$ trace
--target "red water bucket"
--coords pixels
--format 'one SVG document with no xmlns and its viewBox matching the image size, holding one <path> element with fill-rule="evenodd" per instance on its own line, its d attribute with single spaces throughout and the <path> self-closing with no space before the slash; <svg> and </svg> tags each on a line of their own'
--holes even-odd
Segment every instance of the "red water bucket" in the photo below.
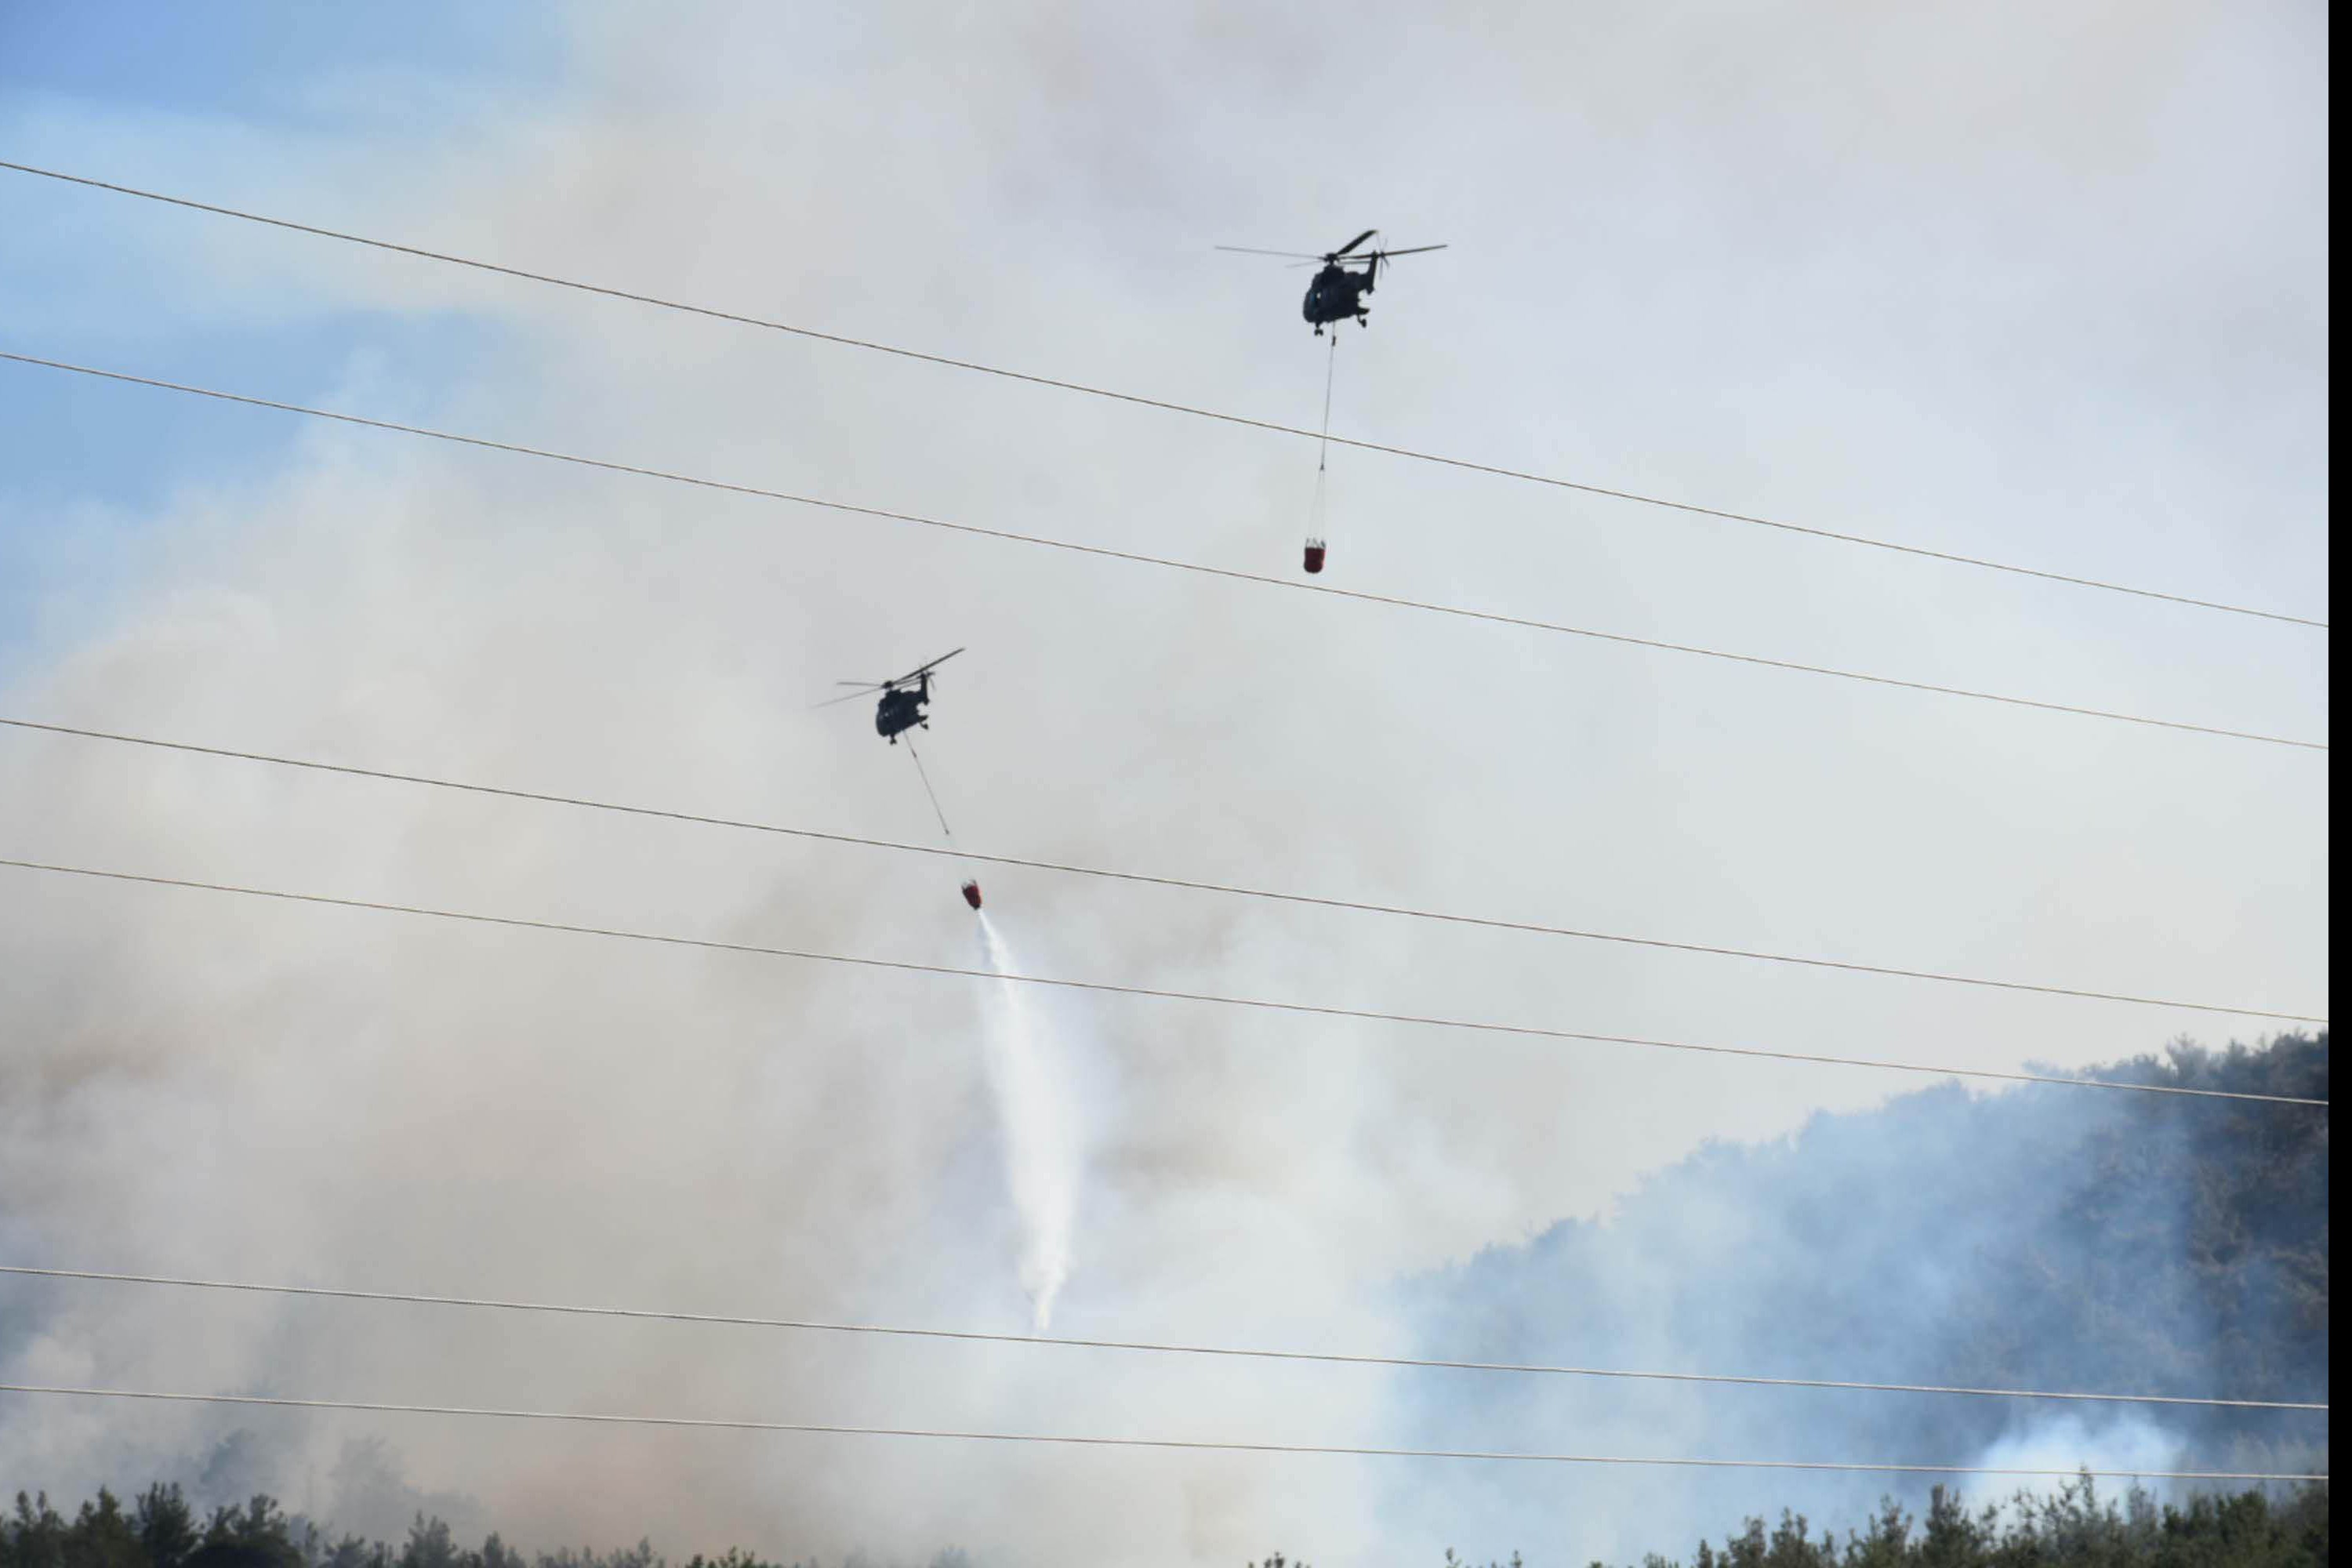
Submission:
<svg viewBox="0 0 2352 1568">
<path fill-rule="evenodd" d="M 1324 541 L 1310 539 L 1306 542 L 1304 551 L 1304 570 L 1310 574 L 1319 574 L 1323 569 L 1327 553 Z"/>
<path fill-rule="evenodd" d="M 975 879 L 969 879 L 962 883 L 961 890 L 965 900 L 971 909 L 977 910 L 982 908 L 982 900 L 980 886 Z"/>
</svg>

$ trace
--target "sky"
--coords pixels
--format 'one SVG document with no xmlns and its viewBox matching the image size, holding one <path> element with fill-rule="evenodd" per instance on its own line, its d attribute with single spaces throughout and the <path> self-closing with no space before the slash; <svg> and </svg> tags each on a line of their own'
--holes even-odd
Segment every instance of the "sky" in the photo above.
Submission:
<svg viewBox="0 0 2352 1568">
<path fill-rule="evenodd" d="M 691 5 L 404 8 L 396 28 L 344 7 L 0 7 L 0 157 L 1288 425 L 1318 417 L 1326 350 L 1297 315 L 1304 275 L 1213 244 L 1317 251 L 1362 229 L 1450 249 L 1398 263 L 1334 351 L 1337 432 L 1952 552 L 2326 618 L 2326 16 L 2309 5 L 1187 6 Z M 597 473 L 0 364 L 0 713 L 896 839 L 935 830 L 913 768 L 830 693 L 957 647 L 923 751 L 960 843 L 973 849 L 1696 942 L 2324 1016 L 2327 927 L 2325 754 L 1943 698 L 1345 602 Z M 974 985 L 7 872 L 0 906 L 0 1245 L 37 1263 L 1017 1329 L 1031 1316 Z M 887 509 L 1290 575 L 1315 484 L 1311 443 L 518 283 L 0 172 L 0 347 Z M 1377 1350 L 1412 1339 L 1392 1283 L 1612 1205 L 1709 1140 L 1765 1141 L 1914 1086 L 1906 1077 L 1055 995 L 1034 1009 L 1080 1174 L 1059 1331 Z M 918 1554 L 951 1542 L 1028 1563 L 1438 1549 L 1381 1512 L 1377 1463 L 239 1416 L 16 1403 L 0 1407 L 0 1469 L 69 1492 L 249 1433 L 252 1474 L 316 1513 L 405 1515 L 338 1458 L 367 1437 L 421 1494 L 462 1496 L 524 1536 Z M 1341 448 L 1330 456 L 1328 582 L 1629 634 L 2233 728 L 2325 739 L 2326 633 L 1900 556 Z M 1378 1377 L 203 1300 L 85 1285 L 0 1290 L 7 1379 L 1345 1444 L 1392 1436 L 1402 1399 Z M 954 965 L 975 951 L 948 864 L 16 733 L 0 737 L 0 855 Z M 1038 973 L 1988 1069 L 2091 1064 L 2256 1021 L 1587 943 L 992 868 L 990 912 Z"/>
</svg>

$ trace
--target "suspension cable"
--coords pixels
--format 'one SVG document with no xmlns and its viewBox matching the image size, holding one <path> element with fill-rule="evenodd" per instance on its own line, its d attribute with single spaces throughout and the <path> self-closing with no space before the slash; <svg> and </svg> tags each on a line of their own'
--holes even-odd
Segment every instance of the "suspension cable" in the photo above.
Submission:
<svg viewBox="0 0 2352 1568">
<path fill-rule="evenodd" d="M 1339 335 L 1334 325 L 1327 355 L 1327 376 L 1321 425 L 1318 435 L 1318 465 L 1311 502 L 1307 542 L 1309 549 L 1328 543 L 1328 431 Z M 1319 570 L 1319 557 L 1309 555 L 1308 567 Z"/>
<path fill-rule="evenodd" d="M 1335 331 L 1330 336 L 1327 360 L 1327 382 L 1322 408 L 1322 417 L 1318 435 L 1318 474 L 1327 467 L 1333 387 L 1335 379 L 1338 334 Z"/>
<path fill-rule="evenodd" d="M 950 854 L 955 852 L 951 831 L 911 735 L 907 736 L 908 752 L 912 758 L 927 795 L 934 809 Z"/>
</svg>

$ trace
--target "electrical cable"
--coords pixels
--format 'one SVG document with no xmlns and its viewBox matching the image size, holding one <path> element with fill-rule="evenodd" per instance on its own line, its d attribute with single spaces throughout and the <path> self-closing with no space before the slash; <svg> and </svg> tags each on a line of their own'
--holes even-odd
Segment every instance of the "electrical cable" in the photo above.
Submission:
<svg viewBox="0 0 2352 1568">
<path fill-rule="evenodd" d="M 841 964 L 872 969 L 1255 1009 L 1273 1012 L 1529 1037 L 1615 1044 L 1724 1056 L 1863 1068 L 1950 1077 L 2326 1109 L 2329 1101 L 2314 1098 L 2158 1085 L 1994 1069 L 1960 1068 L 1667 1040 L 1145 986 L 1097 981 L 1012 973 L 912 961 L 851 955 L 529 918 L 490 914 L 9 858 L 0 858 L 2 868 L 517 929 L 646 942 L 697 950 Z"/>
<path fill-rule="evenodd" d="M 163 740 L 0 715 L 0 727 L 524 801 L 837 844 L 1193 891 L 1532 934 L 1925 981 L 2303 1023 L 2326 1023 L 2323 1016 L 2271 1011 L 1728 947 L 1265 889 L 954 848 L 911 842 L 711 816 L 267 753 Z"/>
<path fill-rule="evenodd" d="M 2327 1480 L 2326 1473 L 2022 1468 L 1961 1464 L 1936 1465 L 1492 1451 L 1026 1433 L 601 1413 L 1 1383 L 0 1393 L 363 1413 L 427 1415 L 717 1430 L 932 1438 L 1073 1446 L 1374 1458 L 1540 1462 L 1564 1464 L 1916 1474 L 1971 1474 L 2003 1477 L 2072 1479 L 2081 1477 L 2198 1481 L 2315 1482 Z"/>
<path fill-rule="evenodd" d="M 451 1307 L 692 1324 L 778 1329 L 1007 1344 L 1420 1370 L 1441 1370 L 1781 1388 L 2326 1413 L 2325 1403 L 1737 1375 L 1321 1352 L 1307 1352 L 1055 1335 L 1014 1333 L 437 1295 L 414 1292 L 299 1286 L 0 1264 L 0 1275 L 68 1280 L 125 1283 L 328 1300 Z"/>
<path fill-rule="evenodd" d="M 527 281 L 1004 379 L 1292 437 L 1318 439 L 1318 433 L 1296 426 L 947 356 L 401 244 L 2 159 L 0 169 L 299 233 Z M 1326 436 L 1326 439 L 1353 448 L 1670 510 L 1961 565 L 2221 612 L 2327 630 L 2325 620 L 2115 583 L 1757 516 L 1363 439 Z"/>
<path fill-rule="evenodd" d="M 2129 724 L 2321 752 L 2330 750 L 2327 742 L 2050 701 L 1718 649 L 1289 578 L 834 500 L 334 411 L 0 350 L 0 360 L 458 445 L 870 518 L 909 523 L 965 534 L 1355 601 L 1764 668 Z"/>
</svg>

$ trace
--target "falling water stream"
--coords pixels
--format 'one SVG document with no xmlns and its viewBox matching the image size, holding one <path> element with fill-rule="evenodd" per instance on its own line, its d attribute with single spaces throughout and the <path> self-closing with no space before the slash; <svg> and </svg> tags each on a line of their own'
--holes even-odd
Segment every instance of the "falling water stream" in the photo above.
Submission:
<svg viewBox="0 0 2352 1568">
<path fill-rule="evenodd" d="M 1049 1326 L 1055 1302 L 1067 1277 L 1079 1163 L 1076 1120 L 1066 1078 L 1057 1069 L 1043 1022 L 1022 986 L 1001 983 L 993 988 L 983 1039 L 986 1074 L 1000 1121 L 1006 1181 L 1021 1232 L 1020 1279 L 1032 1301 L 1034 1327 L 1040 1332 Z M 984 963 L 997 975 L 1020 973 L 1008 947 L 986 913 L 977 921 Z"/>
</svg>

